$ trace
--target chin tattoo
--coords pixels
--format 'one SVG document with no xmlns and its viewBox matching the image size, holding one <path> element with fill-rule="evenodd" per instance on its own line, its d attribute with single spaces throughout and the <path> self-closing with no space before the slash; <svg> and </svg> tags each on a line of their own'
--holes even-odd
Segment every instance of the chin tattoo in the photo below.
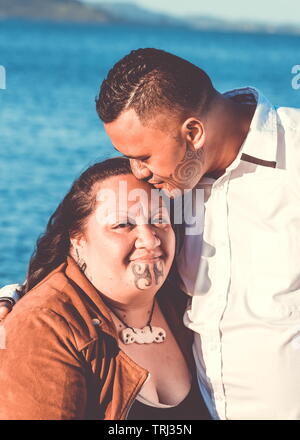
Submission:
<svg viewBox="0 0 300 440">
<path fill-rule="evenodd" d="M 143 290 L 149 287 L 154 283 L 158 286 L 160 277 L 163 277 L 163 266 L 162 262 L 155 262 L 153 271 L 154 273 L 154 279 L 152 277 L 149 264 L 139 263 L 133 264 L 132 268 L 134 279 L 135 284 L 138 289 Z"/>
<path fill-rule="evenodd" d="M 152 282 L 152 278 L 149 266 L 149 264 L 137 263 L 132 265 L 132 269 L 134 276 L 134 281 L 137 288 L 141 290 L 151 286 Z"/>
</svg>

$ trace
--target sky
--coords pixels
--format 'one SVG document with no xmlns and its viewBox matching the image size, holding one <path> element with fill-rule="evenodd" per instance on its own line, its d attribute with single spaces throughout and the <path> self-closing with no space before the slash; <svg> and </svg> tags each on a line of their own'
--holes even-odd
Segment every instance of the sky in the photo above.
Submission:
<svg viewBox="0 0 300 440">
<path fill-rule="evenodd" d="M 235 20 L 243 19 L 244 20 L 251 20 L 269 23 L 285 23 L 300 24 L 300 0 L 208 0 L 204 1 L 198 0 L 105 0 L 108 3 L 133 3 L 156 11 L 172 13 L 174 15 L 206 15 Z M 92 0 L 97 3 L 100 3 L 104 0 Z"/>
</svg>

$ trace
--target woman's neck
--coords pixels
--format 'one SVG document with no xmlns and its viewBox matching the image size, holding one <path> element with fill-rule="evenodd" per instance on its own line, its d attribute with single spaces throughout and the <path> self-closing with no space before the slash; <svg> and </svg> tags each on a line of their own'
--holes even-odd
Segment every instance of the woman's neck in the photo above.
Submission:
<svg viewBox="0 0 300 440">
<path fill-rule="evenodd" d="M 118 319 L 121 318 L 128 326 L 133 327 L 141 328 L 147 325 L 152 311 L 153 305 L 155 301 L 155 294 L 150 297 L 146 297 L 140 298 L 135 301 L 133 300 L 127 303 L 121 303 L 106 297 L 103 299 L 108 308 L 113 312 Z"/>
</svg>

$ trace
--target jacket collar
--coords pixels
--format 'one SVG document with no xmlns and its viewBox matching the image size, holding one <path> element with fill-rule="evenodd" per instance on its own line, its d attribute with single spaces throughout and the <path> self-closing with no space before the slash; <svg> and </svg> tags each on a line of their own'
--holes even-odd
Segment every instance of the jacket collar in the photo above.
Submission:
<svg viewBox="0 0 300 440">
<path fill-rule="evenodd" d="M 69 278 L 69 280 L 76 284 L 76 286 L 80 288 L 83 293 L 89 297 L 92 302 L 92 307 L 94 310 L 95 315 L 95 319 L 97 319 L 97 324 L 102 330 L 110 335 L 116 339 L 118 338 L 116 329 L 111 317 L 110 311 L 102 299 L 100 294 L 81 271 L 75 261 L 71 256 L 68 256 L 67 259 L 65 271 L 65 275 Z"/>
</svg>

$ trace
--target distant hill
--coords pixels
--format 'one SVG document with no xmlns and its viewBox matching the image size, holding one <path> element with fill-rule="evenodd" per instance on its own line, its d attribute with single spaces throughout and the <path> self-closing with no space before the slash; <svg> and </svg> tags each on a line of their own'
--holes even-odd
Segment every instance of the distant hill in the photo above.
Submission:
<svg viewBox="0 0 300 440">
<path fill-rule="evenodd" d="M 103 2 L 99 3 L 88 2 L 88 0 L 85 0 L 87 5 L 88 4 L 92 5 L 99 10 L 106 12 L 114 21 L 130 23 L 135 24 L 141 24 L 154 26 L 158 25 L 175 26 L 186 26 L 186 23 L 184 19 L 180 19 L 167 14 L 159 13 L 136 5 L 132 3 L 120 3 L 116 2 L 110 3 Z"/>
<path fill-rule="evenodd" d="M 284 24 L 279 25 L 277 24 L 259 23 L 254 21 L 248 20 L 241 20 L 237 21 L 233 20 L 228 20 L 207 16 L 194 16 L 190 17 L 186 16 L 185 19 L 186 24 L 194 29 L 205 30 L 215 30 L 232 31 L 254 33 L 263 33 L 296 34 L 300 34 L 300 22 L 297 27 L 297 25 Z"/>
<path fill-rule="evenodd" d="M 105 11 L 114 21 L 118 22 L 133 23 L 145 25 L 159 25 L 183 27 L 199 30 L 224 31 L 231 31 L 257 33 L 281 33 L 300 34 L 300 26 L 284 25 L 275 25 L 263 23 L 259 23 L 248 20 L 241 21 L 236 21 L 207 16 L 183 16 L 180 18 L 173 16 L 171 9 L 169 14 L 164 14 L 140 7 L 130 2 L 126 3 L 110 2 L 104 1 L 95 3 L 94 0 L 84 0 L 85 3 L 92 5 L 99 10 Z"/>
<path fill-rule="evenodd" d="M 293 34 L 300 35 L 300 25 L 275 25 L 260 23 L 249 21 L 233 21 L 212 17 L 202 16 L 182 17 L 180 18 L 172 16 L 172 11 L 168 14 L 163 14 L 144 8 L 142 8 L 131 3 L 105 2 L 95 3 L 91 0 L 0 0 L 0 19 L 14 18 L 59 21 L 105 23 L 122 23 L 135 24 L 145 26 L 151 26 L 182 27 L 199 30 L 224 31 L 260 33 L 270 33 Z"/>
<path fill-rule="evenodd" d="M 111 21 L 111 19 L 106 12 L 100 10 L 76 0 L 0 0 L 0 19 L 11 18 L 34 19 L 40 20 L 63 21 L 86 22 L 97 22 L 101 23 Z"/>
</svg>

